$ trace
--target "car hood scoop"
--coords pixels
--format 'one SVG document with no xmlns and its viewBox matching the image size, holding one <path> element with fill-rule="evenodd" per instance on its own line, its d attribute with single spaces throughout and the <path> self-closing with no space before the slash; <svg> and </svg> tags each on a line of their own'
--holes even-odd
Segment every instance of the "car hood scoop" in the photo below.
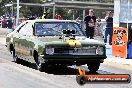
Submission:
<svg viewBox="0 0 132 88">
<path fill-rule="evenodd" d="M 39 38 L 42 42 L 46 43 L 47 46 L 54 47 L 70 47 L 68 46 L 73 47 L 79 47 L 84 46 L 82 47 L 86 46 L 97 45 L 98 46 L 99 45 L 103 45 L 105 44 L 97 40 L 87 38 L 83 36 L 76 36 L 76 39 L 75 37 L 76 40 L 67 40 L 59 39 L 59 36 L 55 36 L 57 37 L 50 37 L 52 38 L 48 37 L 43 37 Z"/>
</svg>

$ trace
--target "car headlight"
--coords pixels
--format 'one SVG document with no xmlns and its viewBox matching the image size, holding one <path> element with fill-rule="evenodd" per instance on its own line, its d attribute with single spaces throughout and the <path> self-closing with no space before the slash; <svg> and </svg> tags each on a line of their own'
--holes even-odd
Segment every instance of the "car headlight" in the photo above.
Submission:
<svg viewBox="0 0 132 88">
<path fill-rule="evenodd" d="M 54 48 L 46 48 L 46 54 L 53 55 L 54 53 Z"/>
<path fill-rule="evenodd" d="M 97 47 L 96 52 L 97 55 L 103 55 L 104 54 L 104 50 L 103 47 Z"/>
</svg>

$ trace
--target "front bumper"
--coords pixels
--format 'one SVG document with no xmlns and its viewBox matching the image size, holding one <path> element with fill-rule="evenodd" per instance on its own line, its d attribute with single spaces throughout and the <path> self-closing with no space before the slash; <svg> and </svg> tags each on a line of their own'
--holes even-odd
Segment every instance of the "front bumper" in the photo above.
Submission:
<svg viewBox="0 0 132 88">
<path fill-rule="evenodd" d="M 104 59 L 108 58 L 105 56 L 98 56 L 100 55 L 92 56 L 93 55 L 89 56 L 85 55 L 86 56 L 76 55 L 54 55 L 50 56 L 52 55 L 48 55 L 43 57 L 45 61 L 49 62 L 58 63 L 75 63 L 73 62 L 80 63 L 84 63 L 84 64 L 88 63 L 97 62 L 101 62 L 102 63 Z"/>
</svg>

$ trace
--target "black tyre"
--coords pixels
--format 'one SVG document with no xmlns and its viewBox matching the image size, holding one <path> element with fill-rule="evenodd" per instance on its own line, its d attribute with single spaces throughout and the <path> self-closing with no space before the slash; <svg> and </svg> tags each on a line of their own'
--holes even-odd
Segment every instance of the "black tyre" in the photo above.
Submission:
<svg viewBox="0 0 132 88">
<path fill-rule="evenodd" d="M 42 62 L 41 59 L 38 58 L 38 54 L 37 53 L 34 55 L 34 59 L 36 63 L 35 64 L 35 69 L 36 69 L 42 72 L 43 72 L 44 70 L 45 72 L 48 67 L 48 65 L 47 64 Z"/>
<path fill-rule="evenodd" d="M 88 64 L 88 68 L 90 71 L 90 73 L 97 73 L 95 72 L 99 69 L 100 63 L 91 63 L 93 64 Z"/>
<path fill-rule="evenodd" d="M 45 64 L 47 63 L 39 63 L 38 65 L 37 63 L 37 68 L 40 72 L 47 71 L 48 65 Z"/>
</svg>

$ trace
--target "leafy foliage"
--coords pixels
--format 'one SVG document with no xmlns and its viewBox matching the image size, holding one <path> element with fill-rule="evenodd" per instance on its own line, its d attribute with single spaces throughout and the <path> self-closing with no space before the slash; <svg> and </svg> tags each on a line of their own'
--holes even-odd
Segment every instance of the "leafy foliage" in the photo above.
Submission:
<svg viewBox="0 0 132 88">
<path fill-rule="evenodd" d="M 63 19 L 77 19 L 75 18 L 80 17 L 82 20 L 82 15 L 83 11 L 78 9 L 74 9 L 60 8 L 56 8 L 56 14 L 60 14 L 61 15 Z M 42 16 L 44 11 L 44 7 L 40 6 L 22 6 L 20 9 L 20 17 L 25 17 L 33 15 L 36 16 Z M 0 16 L 6 14 L 11 15 L 12 12 L 12 8 L 10 7 L 5 7 L 5 5 L 11 3 L 11 2 L 11 0 L 4 0 L 0 0 Z M 50 1 L 48 0 L 19 0 L 20 2 L 25 3 L 41 3 L 41 4 Z M 98 18 L 99 17 L 103 18 L 105 14 L 104 12 L 107 10 L 95 10 L 95 14 Z M 48 18 L 52 18 L 53 16 L 52 17 L 53 13 L 53 8 L 51 7 L 46 7 L 46 11 L 48 14 Z M 87 1 L 102 2 L 107 2 L 105 3 L 109 2 L 107 3 L 112 2 L 114 2 L 114 0 L 73 0 L 75 1 Z M 13 11 L 14 14 L 12 15 L 16 16 L 16 5 L 13 5 L 14 8 Z M 17 0 L 12 0 L 13 3 L 14 1 L 16 4 Z M 66 1 L 72 1 L 72 0 L 64 0 Z M 88 12 L 88 10 L 86 10 L 86 15 Z M 54 0 L 49 0 L 52 1 Z M 65 1 L 63 0 L 61 0 L 63 1 Z"/>
</svg>

